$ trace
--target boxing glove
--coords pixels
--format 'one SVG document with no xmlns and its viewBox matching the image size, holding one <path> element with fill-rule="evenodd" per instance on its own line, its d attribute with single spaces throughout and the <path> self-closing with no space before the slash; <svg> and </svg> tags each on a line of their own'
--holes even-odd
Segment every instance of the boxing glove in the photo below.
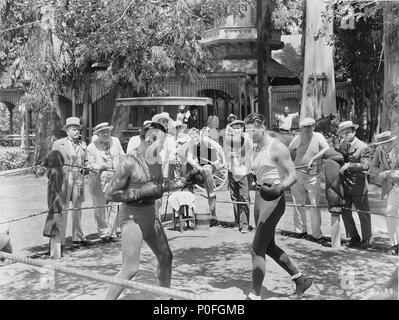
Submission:
<svg viewBox="0 0 399 320">
<path fill-rule="evenodd" d="M 283 193 L 283 188 L 271 183 L 264 182 L 259 188 L 259 193 L 263 200 L 267 201 L 271 201 L 276 199 L 282 195 Z"/>
<path fill-rule="evenodd" d="M 112 200 L 118 202 L 137 202 L 150 201 L 162 198 L 164 192 L 179 190 L 183 188 L 183 182 L 179 181 L 167 181 L 161 184 L 152 182 L 148 182 L 139 188 L 130 188 L 126 190 L 119 190 L 113 193 Z M 110 200 L 109 197 L 107 197 L 107 200 Z"/>
</svg>

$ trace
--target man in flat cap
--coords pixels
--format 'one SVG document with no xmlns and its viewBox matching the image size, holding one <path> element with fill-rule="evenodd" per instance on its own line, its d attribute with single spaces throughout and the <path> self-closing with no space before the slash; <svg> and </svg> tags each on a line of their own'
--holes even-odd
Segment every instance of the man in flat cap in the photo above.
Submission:
<svg viewBox="0 0 399 320">
<path fill-rule="evenodd" d="M 289 147 L 295 166 L 308 166 L 302 169 L 297 169 L 297 182 L 291 188 L 293 200 L 294 204 L 301 205 L 306 205 L 306 197 L 307 195 L 312 206 L 319 206 L 320 198 L 321 167 L 320 163 L 316 165 L 317 160 L 321 159 L 329 147 L 328 143 L 322 134 L 314 131 L 315 120 L 311 118 L 304 118 L 299 125 L 301 133 L 292 140 Z M 297 237 L 301 238 L 307 236 L 307 228 L 306 207 L 295 207 L 294 212 L 294 229 L 298 233 Z M 321 220 L 321 213 L 320 208 L 310 208 L 310 215 L 312 233 L 311 239 L 320 243 L 322 242 Z"/>
<path fill-rule="evenodd" d="M 84 178 L 83 169 L 79 166 L 84 166 L 86 157 L 86 143 L 79 140 L 81 127 L 80 119 L 76 117 L 71 117 L 66 119 L 66 123 L 62 129 L 67 133 L 67 137 L 55 141 L 52 148 L 54 150 L 58 150 L 64 158 L 62 196 L 63 200 L 64 210 L 69 208 L 70 201 L 72 201 L 72 207 L 77 209 L 72 212 L 73 223 L 72 226 L 72 240 L 75 245 L 88 245 L 89 243 L 83 233 L 81 222 L 81 211 L 80 209 L 84 200 Z M 63 212 L 63 224 L 61 229 L 60 238 L 56 237 L 55 242 L 61 241 L 61 246 L 65 246 L 65 238 L 66 234 L 68 211 Z"/>
<path fill-rule="evenodd" d="M 105 194 L 107 186 L 110 181 L 114 171 L 118 165 L 121 157 L 125 154 L 118 138 L 110 136 L 110 133 L 113 128 L 106 121 L 95 126 L 93 133 L 99 138 L 88 145 L 87 152 L 88 167 L 97 171 L 90 171 L 89 176 L 89 190 L 92 196 L 93 206 L 104 206 L 106 203 L 105 198 Z M 107 208 L 103 207 L 94 209 L 94 215 L 99 237 L 107 243 L 116 237 L 116 226 L 115 224 L 117 212 L 117 206 Z"/>
<path fill-rule="evenodd" d="M 340 122 L 337 133 L 342 137 L 339 150 L 344 157 L 345 163 L 340 169 L 341 178 L 344 194 L 343 206 L 344 206 L 342 217 L 346 231 L 350 238 L 347 247 L 360 247 L 365 249 L 369 247 L 372 234 L 371 229 L 371 224 L 370 209 L 368 199 L 368 192 L 367 171 L 369 170 L 372 156 L 370 149 L 367 144 L 358 139 L 355 135 L 356 131 L 359 126 L 351 121 Z M 362 238 L 361 242 L 351 210 L 353 203 L 356 209 L 360 210 L 358 214 L 361 226 Z"/>
</svg>

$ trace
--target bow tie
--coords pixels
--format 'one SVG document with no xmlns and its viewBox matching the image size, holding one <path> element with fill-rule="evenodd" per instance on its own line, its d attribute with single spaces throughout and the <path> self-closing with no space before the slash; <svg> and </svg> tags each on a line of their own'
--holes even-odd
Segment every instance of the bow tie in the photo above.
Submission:
<svg viewBox="0 0 399 320">
<path fill-rule="evenodd" d="M 69 139 L 70 142 L 75 144 L 78 145 L 79 145 L 79 140 L 77 139 Z"/>
</svg>

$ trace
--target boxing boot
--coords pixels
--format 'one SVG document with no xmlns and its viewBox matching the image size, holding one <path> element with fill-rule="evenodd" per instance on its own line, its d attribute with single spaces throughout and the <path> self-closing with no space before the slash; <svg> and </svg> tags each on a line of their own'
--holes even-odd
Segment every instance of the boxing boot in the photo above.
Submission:
<svg viewBox="0 0 399 320">
<path fill-rule="evenodd" d="M 301 273 L 300 272 L 295 275 L 294 275 L 290 278 L 295 282 L 296 286 L 296 289 L 294 293 L 290 295 L 290 298 L 293 298 L 302 299 L 305 292 L 313 283 L 313 281 L 309 278 L 306 277 Z"/>
</svg>

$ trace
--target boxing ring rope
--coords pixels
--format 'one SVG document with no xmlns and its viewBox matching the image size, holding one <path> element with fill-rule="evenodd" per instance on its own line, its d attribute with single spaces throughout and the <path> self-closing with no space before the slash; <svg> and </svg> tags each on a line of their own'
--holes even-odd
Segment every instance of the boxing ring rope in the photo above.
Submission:
<svg viewBox="0 0 399 320">
<path fill-rule="evenodd" d="M 344 207 L 340 207 L 340 208 L 353 211 L 365 213 L 372 215 L 382 216 L 384 217 L 399 218 L 398 216 L 380 214 L 369 211 L 357 209 L 348 208 Z M 252 202 L 237 201 L 229 200 L 216 200 L 216 203 L 233 204 L 240 204 L 253 205 L 256 203 Z M 315 208 L 329 208 L 329 206 L 325 205 L 313 206 L 315 205 L 302 205 L 287 203 L 286 202 L 285 206 L 290 207 L 294 207 Z M 208 199 L 209 198 L 205 195 L 201 194 L 196 194 L 204 198 Z"/>
<path fill-rule="evenodd" d="M 203 297 L 204 296 L 188 292 L 184 292 L 179 290 L 151 285 L 140 282 L 127 280 L 99 274 L 90 271 L 80 271 L 67 267 L 62 266 L 56 263 L 47 261 L 40 259 L 33 259 L 12 254 L 5 253 L 0 251 L 0 258 L 4 258 L 10 260 L 37 267 L 58 271 L 62 273 L 72 275 L 89 279 L 94 281 L 103 282 L 110 284 L 127 288 L 141 290 L 161 295 L 166 295 L 176 299 L 189 300 L 210 300 Z"/>
<path fill-rule="evenodd" d="M 5 224 L 6 224 L 18 221 L 23 220 L 34 217 L 46 214 L 50 211 L 49 210 L 45 210 L 40 212 L 31 214 L 21 217 L 13 219 L 6 221 L 0 221 L 0 225 Z M 100 208 L 110 207 L 119 206 L 119 204 L 114 204 L 112 205 L 108 205 L 94 206 L 78 208 L 71 208 L 63 210 L 61 211 L 64 212 L 79 210 L 86 210 Z"/>
<path fill-rule="evenodd" d="M 32 170 L 40 167 L 44 167 L 41 165 L 36 165 L 30 167 L 18 169 L 8 170 L 1 172 L 0 173 L 0 177 L 5 177 L 7 176 L 20 174 L 24 173 L 28 173 Z M 76 168 L 84 169 L 90 171 L 99 173 L 98 172 L 101 170 L 91 168 L 84 166 L 75 165 L 67 164 L 62 165 L 65 166 Z M 106 169 L 102 171 L 108 171 L 113 172 L 116 170 L 112 169 Z"/>
</svg>

